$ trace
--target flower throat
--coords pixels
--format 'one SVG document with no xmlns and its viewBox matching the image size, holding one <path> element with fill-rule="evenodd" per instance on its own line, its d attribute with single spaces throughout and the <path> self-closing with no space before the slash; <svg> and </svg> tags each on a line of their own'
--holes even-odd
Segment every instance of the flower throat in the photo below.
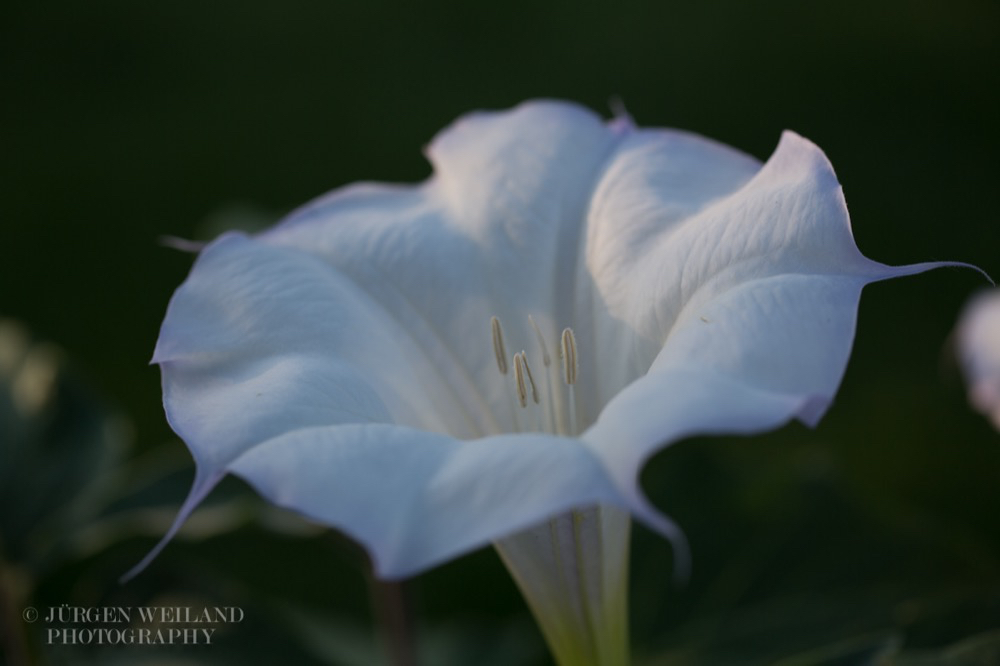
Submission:
<svg viewBox="0 0 1000 666">
<path fill-rule="evenodd" d="M 538 431 L 567 436 L 577 436 L 582 429 L 578 421 L 575 386 L 577 380 L 578 366 L 575 336 L 571 328 L 564 328 L 560 337 L 559 355 L 560 365 L 553 365 L 544 337 L 534 319 L 529 315 L 528 320 L 537 338 L 542 364 L 542 389 L 541 393 L 524 350 L 508 357 L 505 345 L 502 325 L 496 316 L 491 318 L 492 341 L 498 370 L 505 379 L 512 374 L 513 390 L 507 393 L 517 432 Z"/>
</svg>

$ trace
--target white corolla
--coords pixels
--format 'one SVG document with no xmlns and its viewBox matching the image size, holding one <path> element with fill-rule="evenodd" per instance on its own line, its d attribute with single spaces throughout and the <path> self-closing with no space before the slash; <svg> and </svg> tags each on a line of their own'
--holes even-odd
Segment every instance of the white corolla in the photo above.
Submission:
<svg viewBox="0 0 1000 666">
<path fill-rule="evenodd" d="M 438 135 L 426 150 L 435 173 L 416 186 L 361 184 L 339 189 L 297 210 L 276 227 L 254 236 L 228 232 L 205 248 L 169 305 L 153 360 L 161 367 L 166 417 L 196 458 L 197 475 L 178 525 L 226 473 L 238 474 L 271 500 L 345 532 L 365 546 L 380 577 L 403 578 L 487 543 L 495 543 L 528 599 L 560 664 L 626 663 L 625 580 L 630 515 L 682 545 L 679 531 L 645 500 L 636 480 L 641 466 L 655 451 L 690 434 L 763 432 L 794 419 L 814 425 L 833 400 L 851 349 L 860 292 L 868 282 L 920 272 L 939 264 L 891 267 L 864 258 L 855 245 L 841 188 L 822 150 L 788 131 L 766 163 L 708 139 L 677 130 L 636 128 L 626 117 L 606 122 L 576 105 L 538 100 L 505 112 L 468 114 Z"/>
</svg>

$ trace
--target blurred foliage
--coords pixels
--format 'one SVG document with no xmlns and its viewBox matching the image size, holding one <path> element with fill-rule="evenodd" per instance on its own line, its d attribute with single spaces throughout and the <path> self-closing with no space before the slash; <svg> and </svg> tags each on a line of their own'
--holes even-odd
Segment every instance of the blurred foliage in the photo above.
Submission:
<svg viewBox="0 0 1000 666">
<path fill-rule="evenodd" d="M 80 527 L 82 521 L 93 516 L 95 504 L 110 485 L 108 477 L 121 462 L 125 435 L 123 422 L 107 414 L 64 370 L 60 351 L 50 344 L 32 342 L 24 328 L 9 320 L 0 320 L 0 508 L 0 534 L 4 557 L 15 561 L 29 563 L 32 569 L 44 568 L 48 559 L 61 553 L 59 544 L 70 530 Z"/>
<path fill-rule="evenodd" d="M 720 1 L 440 3 L 287 1 L 133 3 L 123 0 L 8 2 L 0 4 L 0 125 L 0 315 L 14 317 L 60 348 L 32 341 L 25 328 L 5 321 L 0 345 L 0 524 L 5 626 L 38 663 L 386 663 L 378 609 L 363 553 L 349 543 L 268 507 L 238 481 L 227 482 L 146 572 L 123 586 L 116 579 L 148 551 L 170 523 L 191 479 L 190 459 L 163 420 L 157 373 L 147 365 L 167 301 L 190 267 L 191 255 L 162 246 L 161 237 L 203 240 L 230 226 L 257 228 L 333 186 L 357 180 L 417 181 L 430 171 L 419 150 L 442 126 L 470 108 L 505 107 L 535 96 L 568 97 L 603 112 L 617 95 L 640 124 L 686 127 L 766 158 L 786 126 L 816 141 L 830 157 L 845 188 L 862 251 L 887 263 L 961 258 L 1000 276 L 994 191 L 1000 176 L 997 91 L 1000 7 L 994 0 L 848 0 L 832 3 Z M 982 280 L 971 272 L 939 271 L 866 289 L 855 351 L 835 406 L 814 432 L 794 425 L 763 437 L 686 440 L 655 457 L 643 477 L 648 493 L 689 533 L 696 568 L 685 585 L 672 584 L 670 547 L 640 528 L 635 531 L 632 615 L 637 664 L 873 664 L 912 666 L 996 663 L 1000 611 L 1000 436 L 969 410 L 944 346 L 958 309 Z M 502 565 L 485 549 L 403 585 L 422 664 L 546 664 L 545 649 Z M 121 605 L 240 605 L 248 618 L 209 649 L 47 649 L 37 626 L 19 621 L 20 607 Z"/>
</svg>

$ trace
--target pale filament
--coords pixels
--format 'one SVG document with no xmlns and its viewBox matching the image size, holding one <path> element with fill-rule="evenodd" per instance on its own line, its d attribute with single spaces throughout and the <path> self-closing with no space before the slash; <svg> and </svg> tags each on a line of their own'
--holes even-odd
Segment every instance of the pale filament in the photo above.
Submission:
<svg viewBox="0 0 1000 666">
<path fill-rule="evenodd" d="M 538 326 L 531 315 L 528 315 L 528 320 L 536 335 L 542 354 L 543 366 L 548 367 L 551 362 L 545 342 L 544 338 Z"/>
</svg>

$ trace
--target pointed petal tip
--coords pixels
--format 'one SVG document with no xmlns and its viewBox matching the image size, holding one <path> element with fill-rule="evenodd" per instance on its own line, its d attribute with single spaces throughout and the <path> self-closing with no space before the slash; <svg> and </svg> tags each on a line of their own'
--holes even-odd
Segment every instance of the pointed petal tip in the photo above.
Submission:
<svg viewBox="0 0 1000 666">
<path fill-rule="evenodd" d="M 176 529 L 173 526 L 150 551 L 135 565 L 118 578 L 119 585 L 125 585 L 147 568 L 150 563 L 156 558 L 176 533 Z"/>
<path fill-rule="evenodd" d="M 672 579 L 675 585 L 680 586 L 685 586 L 690 580 L 692 569 L 692 557 L 690 545 L 684 533 L 680 528 L 675 526 L 676 529 L 673 535 L 667 537 L 673 549 L 674 567 L 672 575 Z"/>
<path fill-rule="evenodd" d="M 822 148 L 810 139 L 795 131 L 790 129 L 784 129 L 781 133 L 775 152 L 784 149 L 784 150 L 795 151 L 803 155 L 811 154 L 817 157 L 821 158 L 822 163 L 832 171 L 832 164 Z"/>
<path fill-rule="evenodd" d="M 615 133 L 621 135 L 636 129 L 636 125 L 632 116 L 628 111 L 624 102 L 620 96 L 616 95 L 609 100 L 609 107 L 612 113 L 612 118 L 608 123 L 608 127 Z"/>
<path fill-rule="evenodd" d="M 208 243 L 201 241 L 196 241 L 170 235 L 160 235 L 157 240 L 161 246 L 189 253 L 199 253 Z"/>
<path fill-rule="evenodd" d="M 767 166 L 773 169 L 790 170 L 801 177 L 807 174 L 814 178 L 824 173 L 826 178 L 832 178 L 832 182 L 839 186 L 833 166 L 826 154 L 816 143 L 794 131 L 786 129 L 782 131 L 777 145 L 774 151 L 767 161 Z"/>
<path fill-rule="evenodd" d="M 973 264 L 955 261 L 936 261 L 932 262 L 924 262 L 900 266 L 890 266 L 873 262 L 876 275 L 872 276 L 873 281 L 909 276 L 941 268 L 971 269 L 984 277 L 990 285 L 995 286 L 995 281 L 985 270 Z"/>
<path fill-rule="evenodd" d="M 795 417 L 808 427 L 813 428 L 817 427 L 820 421 L 832 404 L 833 400 L 832 396 L 816 395 L 804 397 L 800 407 Z"/>
<path fill-rule="evenodd" d="M 684 585 L 690 578 L 692 566 L 692 559 L 690 545 L 686 536 L 681 528 L 671 519 L 657 509 L 644 495 L 637 486 L 624 491 L 627 503 L 623 508 L 629 509 L 635 518 L 668 541 L 673 549 L 673 562 L 674 566 L 673 577 L 675 584 Z"/>
<path fill-rule="evenodd" d="M 779 145 L 783 142 L 788 142 L 790 143 L 797 142 L 809 147 L 818 148 L 816 144 L 810 140 L 794 130 L 785 128 L 787 129 L 782 130 L 779 141 Z"/>
<path fill-rule="evenodd" d="M 178 532 L 193 511 L 215 486 L 224 474 L 220 473 L 208 474 L 197 469 L 192 487 L 170 528 L 151 550 L 135 565 L 118 578 L 118 583 L 124 585 L 143 572 L 163 550 Z"/>
</svg>

